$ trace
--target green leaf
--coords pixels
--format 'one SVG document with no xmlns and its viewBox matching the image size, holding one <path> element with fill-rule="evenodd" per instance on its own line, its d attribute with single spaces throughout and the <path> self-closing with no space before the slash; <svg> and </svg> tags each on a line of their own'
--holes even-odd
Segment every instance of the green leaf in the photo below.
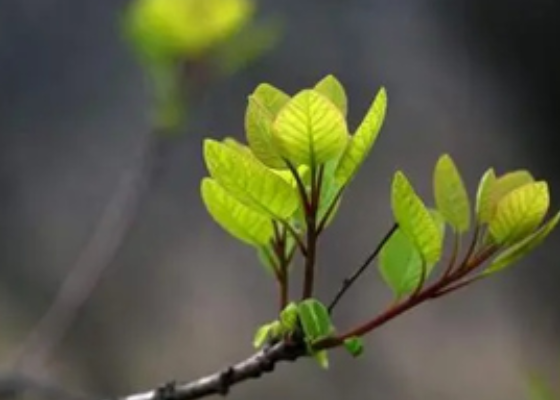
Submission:
<svg viewBox="0 0 560 400">
<path fill-rule="evenodd" d="M 270 219 L 263 215 L 250 209 L 230 195 L 219 183 L 210 178 L 203 178 L 201 185 L 201 192 L 203 200 L 209 213 L 221 227 L 233 236 L 246 243 L 257 246 L 263 245 L 269 242 L 273 235 L 273 228 Z"/>
<path fill-rule="evenodd" d="M 489 223 L 495 215 L 498 203 L 509 193 L 515 189 L 535 181 L 530 173 L 524 170 L 518 170 L 506 174 L 496 179 L 493 176 L 493 171 L 487 176 L 485 181 L 480 183 L 486 185 L 484 192 L 480 194 L 481 200 L 480 198 L 481 206 L 478 218 L 480 223 Z"/>
<path fill-rule="evenodd" d="M 204 143 L 204 156 L 208 170 L 213 178 L 217 181 L 233 196 L 250 208 L 278 219 L 285 219 L 292 215 L 299 205 L 299 199 L 296 190 L 286 181 L 266 167 L 250 154 L 232 146 L 207 139 Z"/>
<path fill-rule="evenodd" d="M 348 141 L 348 136 L 345 118 L 333 103 L 321 94 L 313 90 L 303 90 L 290 100 L 279 113 L 273 124 L 273 142 L 280 155 L 296 166 L 303 164 L 317 166 L 340 156 Z"/>
<path fill-rule="evenodd" d="M 252 156 L 253 155 L 250 148 L 247 146 L 241 143 L 235 139 L 229 137 L 224 139 L 222 143 L 227 146 L 238 152 L 241 152 L 248 156 Z"/>
<path fill-rule="evenodd" d="M 524 238 L 532 232 L 540 225 L 548 210 L 549 204 L 549 196 L 547 182 L 536 182 L 527 184 L 512 191 L 500 200 L 497 205 L 495 214 L 489 223 L 489 232 L 494 242 L 499 245 L 516 243 L 515 242 Z"/>
<path fill-rule="evenodd" d="M 351 337 L 349 338 L 344 340 L 344 346 L 349 353 L 354 357 L 358 357 L 359 356 L 363 353 L 364 347 L 363 340 L 359 337 Z"/>
<path fill-rule="evenodd" d="M 476 205 L 475 212 L 476 210 L 477 219 L 479 223 L 486 223 L 490 220 L 491 212 L 491 193 L 497 179 L 495 174 L 494 169 L 490 168 L 485 172 L 480 181 L 477 190 Z"/>
<path fill-rule="evenodd" d="M 295 302 L 291 302 L 280 312 L 280 320 L 282 327 L 285 332 L 292 332 L 296 329 L 298 321 L 298 307 Z"/>
<path fill-rule="evenodd" d="M 272 125 L 275 118 L 278 113 L 288 102 L 290 98 L 287 94 L 269 84 L 260 84 L 250 97 L 245 117 L 245 127 L 247 140 L 251 149 L 256 157 L 264 164 L 272 168 L 283 169 L 287 168 L 285 161 L 279 155 L 272 138 Z"/>
<path fill-rule="evenodd" d="M 328 369 L 329 365 L 328 355 L 327 350 L 319 350 L 321 351 L 313 352 L 312 354 L 313 358 L 317 361 L 321 368 L 326 369 Z"/>
<path fill-rule="evenodd" d="M 176 59 L 180 57 L 186 59 L 198 58 L 221 42 L 230 37 L 248 22 L 251 16 L 253 9 L 251 2 L 246 0 L 206 0 L 202 3 L 198 0 L 134 0 L 126 11 L 124 23 L 127 36 L 142 56 L 151 59 Z"/>
<path fill-rule="evenodd" d="M 335 332 L 327 308 L 322 303 L 315 299 L 306 299 L 298 304 L 298 314 L 300 322 L 301 322 L 306 341 L 311 344 L 316 341 L 331 336 Z"/>
<path fill-rule="evenodd" d="M 259 348 L 263 346 L 270 337 L 270 333 L 274 325 L 269 323 L 261 326 L 258 328 L 254 336 L 253 343 L 254 348 Z"/>
<path fill-rule="evenodd" d="M 437 227 L 441 234 L 442 238 L 446 237 L 445 236 L 445 230 L 446 226 L 445 224 L 445 220 L 442 215 L 439 211 L 435 209 L 429 208 L 430 215 L 431 215 Z"/>
<path fill-rule="evenodd" d="M 377 138 L 383 123 L 385 117 L 387 104 L 387 97 L 385 89 L 381 87 L 365 117 L 355 133 L 351 138 L 341 158 L 335 174 L 337 182 L 341 185 L 347 184 L 355 175 L 362 164 L 369 154 L 370 151 Z"/>
<path fill-rule="evenodd" d="M 392 206 L 395 219 L 404 233 L 408 236 L 420 253 L 424 261 L 428 265 L 436 263 L 441 257 L 443 241 L 443 236 L 430 212 L 425 206 L 423 202 L 418 196 L 403 173 L 399 170 L 394 177 L 392 187 Z"/>
<path fill-rule="evenodd" d="M 336 105 L 343 115 L 346 116 L 348 107 L 347 103 L 347 99 L 344 87 L 333 75 L 328 75 L 319 82 L 317 84 L 314 88 L 314 90 L 322 94 L 329 99 L 332 103 Z"/>
<path fill-rule="evenodd" d="M 263 345 L 269 340 L 273 340 L 278 339 L 282 336 L 283 330 L 280 321 L 276 320 L 272 322 L 261 326 L 257 330 L 254 337 L 253 341 L 253 345 L 255 348 L 259 348 Z"/>
<path fill-rule="evenodd" d="M 275 118 L 283 107 L 289 102 L 290 96 L 283 91 L 277 88 L 270 84 L 266 83 L 262 83 L 255 89 L 251 96 L 252 97 L 259 102 L 259 103 L 265 110 L 269 112 L 272 117 Z"/>
<path fill-rule="evenodd" d="M 470 225 L 470 205 L 467 192 L 460 174 L 450 156 L 446 154 L 439 159 L 436 165 L 434 173 L 434 192 L 435 200 L 438 210 L 453 229 L 460 233 L 468 232 Z"/>
<path fill-rule="evenodd" d="M 420 283 L 422 272 L 424 262 L 420 253 L 412 242 L 401 229 L 397 229 L 383 247 L 380 252 L 379 257 L 379 267 L 382 278 L 394 293 L 396 298 L 400 298 L 405 295 L 413 293 Z"/>
<path fill-rule="evenodd" d="M 540 245 L 556 226 L 560 220 L 560 211 L 551 219 L 538 229 L 538 230 L 522 240 L 509 247 L 496 257 L 484 272 L 484 275 L 488 275 L 499 271 L 516 262 Z"/>
</svg>

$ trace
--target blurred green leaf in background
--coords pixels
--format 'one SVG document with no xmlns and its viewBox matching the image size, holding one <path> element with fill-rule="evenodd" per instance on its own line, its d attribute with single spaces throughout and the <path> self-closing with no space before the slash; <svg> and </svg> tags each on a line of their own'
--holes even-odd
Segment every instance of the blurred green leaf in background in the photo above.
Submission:
<svg viewBox="0 0 560 400">
<path fill-rule="evenodd" d="M 157 130 L 167 132 L 175 130 L 184 121 L 186 114 L 186 92 L 200 90 L 200 86 L 216 78 L 233 74 L 257 59 L 274 45 L 279 37 L 280 31 L 278 23 L 254 23 L 255 5 L 251 0 L 132 0 L 124 13 L 123 24 L 126 39 L 137 54 L 153 86 L 155 102 L 155 124 Z"/>
</svg>

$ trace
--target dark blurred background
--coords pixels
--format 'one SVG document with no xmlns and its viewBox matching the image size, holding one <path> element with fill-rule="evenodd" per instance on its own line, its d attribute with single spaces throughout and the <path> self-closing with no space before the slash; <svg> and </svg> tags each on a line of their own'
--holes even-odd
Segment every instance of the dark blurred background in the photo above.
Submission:
<svg viewBox="0 0 560 400">
<path fill-rule="evenodd" d="M 205 173 L 201 157 L 202 138 L 243 137 L 243 120 L 246 97 L 258 83 L 269 82 L 292 93 L 333 72 L 345 85 L 350 99 L 350 119 L 355 127 L 380 85 L 387 86 L 390 102 L 386 124 L 371 156 L 348 192 L 337 220 L 326 237 L 320 258 L 319 295 L 326 300 L 390 227 L 389 183 L 395 169 L 404 169 L 421 193 L 429 196 L 433 164 L 441 153 L 449 152 L 459 165 L 473 194 L 479 176 L 491 165 L 501 172 L 524 167 L 550 182 L 555 209 L 560 203 L 559 141 L 560 125 L 560 3 L 550 0 L 521 1 L 485 0 L 347 0 L 259 1 L 257 17 L 273 16 L 283 21 L 283 35 L 273 50 L 235 75 L 210 82 L 189 103 L 188 125 L 158 161 L 158 170 L 122 245 L 93 293 L 46 365 L 50 379 L 77 390 L 110 395 L 145 389 L 171 379 L 192 379 L 250 355 L 253 330 L 274 316 L 276 304 L 274 287 L 250 250 L 229 237 L 208 216 L 199 197 L 199 181 Z M 151 101 L 141 65 L 122 38 L 119 22 L 126 0 L 4 0 L 0 1 L 0 347 L 0 363 L 8 366 L 24 339 L 48 307 L 92 233 L 125 170 L 133 168 L 138 150 L 151 132 Z M 235 387 L 230 398 L 305 399 L 525 399 L 526 374 L 534 369 L 555 377 L 560 366 L 560 305 L 556 287 L 560 274 L 555 252 L 560 235 L 555 232 L 539 250 L 510 271 L 451 297 L 423 306 L 368 336 L 365 356 L 355 361 L 342 352 L 335 352 L 331 369 L 325 373 L 308 360 L 282 367 L 269 377 Z M 373 269 L 341 306 L 336 323 L 344 327 L 378 311 L 390 298 Z"/>
</svg>

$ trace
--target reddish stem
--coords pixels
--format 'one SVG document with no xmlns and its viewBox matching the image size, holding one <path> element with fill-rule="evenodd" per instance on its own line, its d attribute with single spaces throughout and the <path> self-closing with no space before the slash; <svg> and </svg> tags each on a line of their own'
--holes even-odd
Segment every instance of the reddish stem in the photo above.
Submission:
<svg viewBox="0 0 560 400">
<path fill-rule="evenodd" d="M 318 175 L 314 166 L 311 166 L 311 192 L 309 198 L 309 209 L 306 213 L 306 219 L 307 239 L 306 248 L 307 252 L 305 261 L 304 276 L 302 299 L 312 298 L 314 286 L 315 265 L 317 238 L 317 226 L 316 222 L 317 214 L 320 198 L 320 191 L 324 169 L 323 165 L 319 168 Z"/>
<path fill-rule="evenodd" d="M 448 276 L 444 276 L 439 280 L 416 295 L 408 297 L 405 301 L 396 304 L 390 307 L 384 312 L 373 319 L 353 329 L 334 337 L 328 338 L 318 342 L 315 346 L 316 350 L 326 349 L 339 346 L 347 339 L 353 337 L 360 337 L 383 325 L 387 322 L 425 301 L 434 298 L 439 297 L 444 290 L 450 285 L 460 280 L 486 261 L 494 253 L 495 249 L 494 247 L 486 249 L 471 259 L 465 261 L 464 265 Z"/>
</svg>

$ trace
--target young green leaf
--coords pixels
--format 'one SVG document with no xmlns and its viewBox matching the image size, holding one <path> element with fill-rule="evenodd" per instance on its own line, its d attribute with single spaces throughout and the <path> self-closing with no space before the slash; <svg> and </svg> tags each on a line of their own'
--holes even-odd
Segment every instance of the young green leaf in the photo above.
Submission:
<svg viewBox="0 0 560 400">
<path fill-rule="evenodd" d="M 400 298 L 413 292 L 417 288 L 420 283 L 424 267 L 422 257 L 418 250 L 412 242 L 401 229 L 397 229 L 383 247 L 379 255 L 379 267 L 382 278 L 394 293 L 396 298 Z"/>
<path fill-rule="evenodd" d="M 358 357 L 359 356 L 363 353 L 364 347 L 363 340 L 359 337 L 351 337 L 343 341 L 344 346 L 349 353 L 354 357 Z"/>
<path fill-rule="evenodd" d="M 322 303 L 315 299 L 306 299 L 298 304 L 298 314 L 300 322 L 301 322 L 306 341 L 311 344 L 317 340 L 334 335 L 334 329 L 327 308 Z"/>
<path fill-rule="evenodd" d="M 272 125 L 275 118 L 279 112 L 288 102 L 290 98 L 287 94 L 269 84 L 260 84 L 249 98 L 245 118 L 245 127 L 247 140 L 251 149 L 257 158 L 266 165 L 271 168 L 283 169 L 287 168 L 286 164 L 279 154 L 272 139 Z"/>
<path fill-rule="evenodd" d="M 291 332 L 296 329 L 298 320 L 298 307 L 295 302 L 291 302 L 280 312 L 280 320 L 282 327 L 283 331 L 287 332 Z"/>
<path fill-rule="evenodd" d="M 283 333 L 283 329 L 281 325 L 280 321 L 276 320 L 272 322 L 261 326 L 257 330 L 254 337 L 253 341 L 253 345 L 255 348 L 259 348 L 263 345 L 269 340 L 274 340 L 279 338 Z"/>
<path fill-rule="evenodd" d="M 280 155 L 296 166 L 303 164 L 308 165 L 319 165 L 336 158 L 343 152 L 348 140 L 348 136 L 345 118 L 333 103 L 324 96 L 313 90 L 303 90 L 290 100 L 279 113 L 273 124 L 273 142 Z"/>
<path fill-rule="evenodd" d="M 509 247 L 496 257 L 484 272 L 484 275 L 488 275 L 499 271 L 516 262 L 540 245 L 556 226 L 560 220 L 560 212 L 559 212 L 536 231 L 531 234 L 527 237 Z"/>
<path fill-rule="evenodd" d="M 453 229 L 460 233 L 468 231 L 470 224 L 470 205 L 467 192 L 460 174 L 450 156 L 446 154 L 439 159 L 436 165 L 434 173 L 434 192 L 435 200 L 438 210 Z"/>
<path fill-rule="evenodd" d="M 270 219 L 263 215 L 250 209 L 230 195 L 219 183 L 210 178 L 203 178 L 201 185 L 201 192 L 203 200 L 209 213 L 220 226 L 234 237 L 246 243 L 256 246 L 260 246 L 269 242 L 273 235 L 273 227 Z"/>
<path fill-rule="evenodd" d="M 333 75 L 328 75 L 319 82 L 317 84 L 314 88 L 314 90 L 322 94 L 326 97 L 331 100 L 331 102 L 337 106 L 344 116 L 346 116 L 348 107 L 347 103 L 347 99 L 344 87 Z"/>
<path fill-rule="evenodd" d="M 247 206 L 254 210 L 279 219 L 285 219 L 292 215 L 299 205 L 299 199 L 296 190 L 282 178 L 267 168 L 251 155 L 232 146 L 207 139 L 204 143 L 204 156 L 210 175 L 232 195 Z"/>
<path fill-rule="evenodd" d="M 326 369 L 328 369 L 329 365 L 328 355 L 327 350 L 319 350 L 321 351 L 313 352 L 312 354 L 313 358 L 317 361 L 321 368 Z"/>
<path fill-rule="evenodd" d="M 351 180 L 367 157 L 380 132 L 385 117 L 387 104 L 387 97 L 385 89 L 381 87 L 365 117 L 355 133 L 350 139 L 348 144 L 339 162 L 335 175 L 337 182 L 341 185 L 345 185 Z"/>
<path fill-rule="evenodd" d="M 489 223 L 495 215 L 497 206 L 501 199 L 505 197 L 509 193 L 515 189 L 535 181 L 530 173 L 524 170 L 520 170 L 507 173 L 498 178 L 495 177 L 493 170 L 489 170 L 483 177 L 479 189 L 479 200 L 480 206 L 478 212 L 478 219 L 480 223 Z"/>
<path fill-rule="evenodd" d="M 536 182 L 527 184 L 512 191 L 500 200 L 497 205 L 495 214 L 489 223 L 489 232 L 494 242 L 499 245 L 512 244 L 524 238 L 536 229 L 541 223 L 548 210 L 549 204 L 549 196 L 547 182 Z"/>
<path fill-rule="evenodd" d="M 423 202 L 418 196 L 403 173 L 399 170 L 395 175 L 393 180 L 391 201 L 395 219 L 404 233 L 408 236 L 420 253 L 424 261 L 428 265 L 436 263 L 441 257 L 443 241 L 443 236 L 430 212 L 425 206 Z"/>
<path fill-rule="evenodd" d="M 443 239 L 445 236 L 446 230 L 446 226 L 444 217 L 442 215 L 438 210 L 431 208 L 429 208 L 430 215 L 431 215 L 433 219 L 436 226 L 440 232 Z"/>
<path fill-rule="evenodd" d="M 230 147 L 234 150 L 238 152 L 241 152 L 248 156 L 253 156 L 251 149 L 247 146 L 241 143 L 235 139 L 233 138 L 228 137 L 224 139 L 222 143 Z"/>
<path fill-rule="evenodd" d="M 483 175 L 479 183 L 477 191 L 475 211 L 477 216 L 478 223 L 486 223 L 490 220 L 491 208 L 491 193 L 497 179 L 493 168 L 489 168 Z"/>
<path fill-rule="evenodd" d="M 271 169 L 271 171 L 278 175 L 293 187 L 297 189 L 297 183 L 296 179 L 290 170 L 285 170 Z M 297 173 L 300 178 L 304 182 L 309 179 L 310 172 L 309 168 L 305 165 L 301 165 L 296 169 Z"/>
<path fill-rule="evenodd" d="M 273 324 L 269 323 L 261 326 L 258 328 L 254 336 L 253 343 L 254 348 L 259 348 L 263 346 L 270 337 L 271 336 L 270 334 L 273 327 Z"/>
<path fill-rule="evenodd" d="M 251 96 L 261 104 L 270 114 L 274 119 L 283 107 L 287 104 L 291 97 L 283 91 L 277 88 L 272 85 L 267 83 L 264 83 L 257 86 Z"/>
</svg>

